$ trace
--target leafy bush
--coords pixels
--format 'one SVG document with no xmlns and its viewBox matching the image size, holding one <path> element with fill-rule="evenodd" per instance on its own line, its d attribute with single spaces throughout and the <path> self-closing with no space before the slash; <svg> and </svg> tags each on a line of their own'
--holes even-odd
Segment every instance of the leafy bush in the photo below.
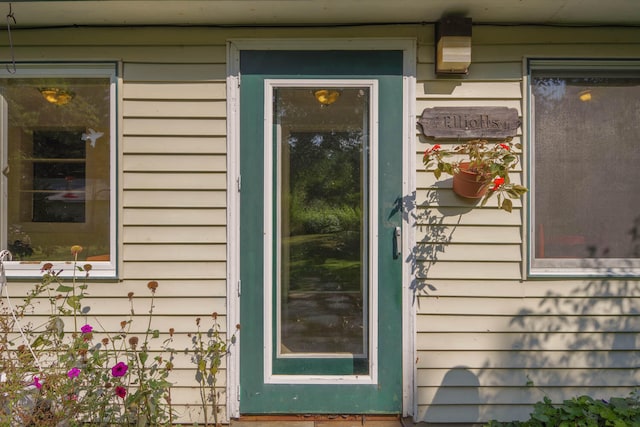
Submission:
<svg viewBox="0 0 640 427">
<path fill-rule="evenodd" d="M 561 404 L 553 404 L 549 397 L 544 397 L 543 401 L 536 403 L 528 421 L 522 421 L 502 422 L 492 421 L 486 425 L 490 427 L 609 427 L 623 427 L 640 426 L 640 396 L 637 391 L 625 398 L 615 396 L 608 400 L 594 399 L 585 395 L 566 400 Z"/>
<path fill-rule="evenodd" d="M 322 234 L 335 233 L 343 231 L 359 231 L 361 220 L 360 216 L 361 214 L 360 209 L 356 209 L 348 206 L 331 206 L 317 203 L 309 207 L 301 207 L 292 211 L 291 226 L 293 235 L 298 234 Z"/>
</svg>

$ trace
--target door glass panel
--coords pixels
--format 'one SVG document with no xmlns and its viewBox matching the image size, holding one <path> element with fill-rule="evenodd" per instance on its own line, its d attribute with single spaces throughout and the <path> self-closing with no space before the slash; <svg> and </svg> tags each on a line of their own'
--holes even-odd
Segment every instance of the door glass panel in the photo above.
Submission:
<svg viewBox="0 0 640 427">
<path fill-rule="evenodd" d="M 276 87 L 274 91 L 274 128 L 277 151 L 276 234 L 278 319 L 277 348 L 279 357 L 343 357 L 366 358 L 368 351 L 368 271 L 369 257 L 368 226 L 370 89 L 366 87 Z"/>
</svg>

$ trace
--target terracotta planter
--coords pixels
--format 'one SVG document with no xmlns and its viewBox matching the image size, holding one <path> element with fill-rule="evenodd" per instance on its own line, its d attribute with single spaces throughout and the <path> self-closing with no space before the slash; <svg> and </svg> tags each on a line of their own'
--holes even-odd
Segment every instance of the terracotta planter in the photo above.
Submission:
<svg viewBox="0 0 640 427">
<path fill-rule="evenodd" d="M 467 171 L 469 164 L 467 161 L 459 165 L 460 170 L 459 173 L 455 174 L 453 178 L 453 191 L 460 196 L 471 199 L 480 199 L 485 195 L 490 185 L 490 181 L 484 180 L 478 180 L 478 174 L 473 172 Z"/>
</svg>

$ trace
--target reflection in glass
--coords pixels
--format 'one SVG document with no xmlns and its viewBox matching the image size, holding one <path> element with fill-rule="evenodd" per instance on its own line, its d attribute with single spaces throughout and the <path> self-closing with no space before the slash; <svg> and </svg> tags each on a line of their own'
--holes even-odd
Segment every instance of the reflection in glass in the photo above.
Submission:
<svg viewBox="0 0 640 427">
<path fill-rule="evenodd" d="M 7 247 L 18 261 L 61 261 L 70 259 L 69 249 L 73 244 L 84 247 L 80 257 L 98 257 L 102 260 L 110 259 L 110 197 L 111 155 L 110 138 L 111 82 L 109 78 L 0 78 L 0 100 L 3 104 L 6 140 L 7 178 L 6 234 L 2 247 Z M 56 103 L 49 91 L 58 89 L 59 94 L 73 94 Z"/>
<path fill-rule="evenodd" d="M 318 88 L 280 87 L 274 91 L 274 127 L 278 149 L 278 234 L 277 251 L 279 255 L 278 276 L 280 305 L 279 316 L 279 353 L 285 356 L 292 353 L 321 354 L 336 353 L 363 357 L 367 355 L 368 269 L 368 163 L 369 89 L 360 87 L 330 88 L 340 92 L 337 101 L 329 105 L 319 103 L 313 95 Z"/>
<path fill-rule="evenodd" d="M 640 199 L 636 196 L 640 179 L 640 153 L 637 142 L 640 138 L 640 125 L 638 119 L 640 108 L 640 79 L 611 72 L 565 72 L 544 71 L 535 73 L 532 80 L 535 166 L 535 258 L 578 259 L 627 259 L 640 257 L 640 240 L 636 231 L 640 223 Z"/>
</svg>

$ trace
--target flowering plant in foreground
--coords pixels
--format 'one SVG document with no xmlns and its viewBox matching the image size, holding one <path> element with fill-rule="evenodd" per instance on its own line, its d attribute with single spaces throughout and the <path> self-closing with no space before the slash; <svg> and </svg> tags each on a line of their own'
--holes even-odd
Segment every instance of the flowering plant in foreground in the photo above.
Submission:
<svg viewBox="0 0 640 427">
<path fill-rule="evenodd" d="M 0 316 L 0 425 L 29 425 L 56 426 L 62 423 L 66 425 L 111 425 L 115 424 L 160 425 L 170 424 L 172 420 L 169 374 L 173 367 L 174 350 L 169 347 L 173 339 L 173 332 L 160 344 L 152 347 L 151 341 L 160 338 L 160 332 L 151 326 L 154 298 L 158 285 L 154 280 L 146 285 L 151 294 L 148 316 L 142 316 L 147 328 L 137 336 L 131 331 L 134 318 L 133 292 L 128 293 L 129 316 L 120 322 L 120 330 L 115 333 L 101 332 L 99 337 L 96 331 L 100 324 L 87 318 L 90 308 L 82 305 L 87 289 L 87 279 L 92 265 L 77 266 L 77 254 L 83 250 L 79 245 L 71 248 L 74 271 L 73 283 L 66 285 L 60 278 L 60 271 L 54 271 L 51 263 L 43 265 L 41 282 L 35 285 L 21 303 L 13 306 L 8 298 L 2 301 Z M 85 281 L 81 284 L 76 283 L 75 271 L 84 273 Z"/>
<path fill-rule="evenodd" d="M 443 172 L 453 176 L 460 172 L 462 163 L 467 163 L 466 170 L 477 174 L 477 180 L 487 186 L 488 190 L 480 205 L 484 206 L 489 198 L 497 194 L 499 207 L 507 212 L 512 212 L 512 199 L 517 199 L 523 196 L 528 190 L 524 186 L 511 183 L 508 173 L 518 165 L 518 154 L 514 151 L 523 149 L 521 144 L 513 144 L 509 138 L 499 142 L 493 143 L 483 139 L 475 139 L 447 148 L 440 144 L 435 144 L 424 152 L 423 161 L 426 168 L 434 167 L 434 176 L 439 180 Z"/>
<path fill-rule="evenodd" d="M 188 334 L 192 343 L 192 353 L 191 360 L 197 366 L 195 378 L 198 383 L 202 410 L 201 414 L 204 419 L 204 425 L 209 427 L 209 418 L 211 415 L 214 427 L 222 425 L 218 422 L 218 414 L 220 410 L 221 393 L 217 386 L 217 375 L 222 365 L 224 358 L 229 354 L 231 346 L 236 343 L 236 335 L 240 329 L 240 324 L 236 325 L 236 329 L 230 337 L 225 336 L 222 332 L 217 312 L 213 312 L 211 316 L 212 320 L 211 326 L 207 331 L 203 331 L 200 317 L 196 318 L 196 332 Z"/>
</svg>

